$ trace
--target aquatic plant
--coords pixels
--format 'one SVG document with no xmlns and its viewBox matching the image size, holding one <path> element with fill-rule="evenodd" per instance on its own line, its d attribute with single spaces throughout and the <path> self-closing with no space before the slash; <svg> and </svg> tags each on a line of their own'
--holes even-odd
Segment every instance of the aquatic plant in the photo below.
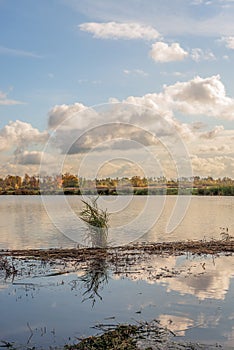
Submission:
<svg viewBox="0 0 234 350">
<path fill-rule="evenodd" d="M 214 346 L 206 344 L 194 343 L 175 340 L 176 334 L 167 328 L 161 327 L 160 321 L 154 320 L 150 322 L 137 322 L 137 324 L 99 324 L 94 327 L 92 327 L 103 333 L 95 336 L 90 336 L 83 339 L 80 338 L 78 344 L 70 345 L 65 345 L 65 349 L 70 350 L 112 350 L 138 350 L 140 349 L 151 350 L 155 349 L 160 350 L 168 349 L 179 350 L 185 349 L 190 350 L 207 350 L 222 349 L 221 345 L 215 344 Z"/>
<path fill-rule="evenodd" d="M 83 202 L 85 206 L 81 212 L 79 217 L 82 220 L 86 223 L 94 227 L 107 229 L 108 228 L 109 214 L 107 213 L 107 209 L 105 210 L 100 209 L 97 204 L 98 197 L 95 198 L 89 198 L 89 201 L 83 200 L 81 201 Z"/>
<path fill-rule="evenodd" d="M 5 278 L 7 278 L 11 276 L 13 277 L 17 274 L 17 270 L 13 264 L 13 261 L 10 265 L 10 262 L 8 258 L 6 257 L 0 257 L 0 271 L 4 271 L 5 273 Z"/>
</svg>

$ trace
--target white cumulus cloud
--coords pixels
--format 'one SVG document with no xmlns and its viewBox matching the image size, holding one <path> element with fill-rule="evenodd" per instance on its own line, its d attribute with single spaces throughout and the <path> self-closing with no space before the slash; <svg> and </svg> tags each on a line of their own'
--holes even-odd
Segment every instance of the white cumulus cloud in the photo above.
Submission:
<svg viewBox="0 0 234 350">
<path fill-rule="evenodd" d="M 186 82 L 179 82 L 173 85 L 164 87 L 164 96 L 167 101 L 171 100 L 171 108 L 179 110 L 184 113 L 197 115 L 200 114 L 204 114 L 208 116 L 213 116 L 222 119 L 234 120 L 234 99 L 227 96 L 226 93 L 225 88 L 221 80 L 219 75 L 206 78 L 202 78 L 198 76 L 191 80 Z"/>
<path fill-rule="evenodd" d="M 48 125 L 49 129 L 53 129 L 63 124 L 64 126 L 65 127 L 70 125 L 70 121 L 73 124 L 75 119 L 76 123 L 76 128 L 81 129 L 86 126 L 87 126 L 87 121 L 89 118 L 84 119 L 84 112 L 87 108 L 87 107 L 80 103 L 75 103 L 71 105 L 62 104 L 64 105 L 57 105 L 52 108 L 49 112 L 48 117 Z M 89 109 L 85 112 L 91 115 L 91 109 Z M 72 122 L 71 120 L 72 117 Z"/>
<path fill-rule="evenodd" d="M 49 136 L 47 131 L 40 132 L 38 129 L 32 127 L 32 125 L 28 123 L 17 120 L 15 122 L 11 121 L 0 130 L 0 150 L 11 149 L 9 148 L 15 147 L 18 149 L 23 149 L 28 146 L 34 144 L 41 144 L 45 143 Z"/>
<path fill-rule="evenodd" d="M 190 80 L 175 83 L 164 87 L 160 92 L 146 94 L 142 96 L 130 96 L 123 100 L 111 99 L 109 104 L 94 108 L 89 108 L 81 103 L 56 105 L 48 112 L 48 130 L 40 131 L 30 124 L 18 120 L 7 124 L 0 131 L 0 151 L 2 151 L 2 163 L 5 162 L 7 172 L 7 163 L 18 167 L 20 172 L 25 168 L 36 169 L 39 164 L 43 162 L 54 171 L 57 163 L 66 153 L 68 161 L 68 166 L 74 166 L 74 159 L 78 158 L 78 162 L 89 151 L 97 161 L 106 154 L 126 156 L 133 153 L 142 158 L 141 147 L 148 148 L 157 155 L 157 158 L 168 177 L 177 176 L 177 172 L 172 167 L 171 157 L 181 156 L 181 140 L 185 143 L 190 155 L 194 173 L 203 176 L 233 176 L 234 172 L 233 161 L 233 146 L 234 134 L 233 130 L 225 130 L 224 126 L 219 124 L 208 127 L 205 122 L 207 117 L 230 120 L 234 120 L 234 99 L 228 96 L 223 83 L 219 75 L 204 78 L 197 76 Z M 184 117 L 175 117 L 178 112 L 192 117 L 190 121 L 182 122 Z M 50 147 L 45 150 L 45 155 L 41 154 L 42 148 L 49 138 Z M 142 74 L 137 70 L 132 69 L 125 72 L 125 74 Z M 0 93 L 0 99 L 6 98 L 6 94 Z M 166 149 L 170 149 L 171 155 L 169 158 Z M 199 116 L 197 120 L 195 116 Z"/>
<path fill-rule="evenodd" d="M 181 47 L 179 43 L 173 43 L 170 45 L 164 42 L 157 42 L 152 45 L 150 53 L 150 56 L 154 61 L 159 62 L 164 62 L 181 61 L 185 59 L 189 54 Z"/>
<path fill-rule="evenodd" d="M 220 40 L 224 42 L 225 42 L 227 48 L 232 49 L 234 49 L 234 36 L 226 36 L 228 37 L 224 37 Z"/>
<path fill-rule="evenodd" d="M 142 24 L 132 22 L 132 23 L 105 22 L 103 23 L 92 22 L 88 22 L 79 25 L 80 30 L 93 34 L 94 38 L 105 39 L 137 39 L 152 40 L 158 38 L 159 34 L 157 30 L 151 26 L 141 25 Z"/>
<path fill-rule="evenodd" d="M 153 93 L 142 96 L 130 96 L 122 101 L 115 101 L 101 110 L 94 110 L 79 103 L 71 105 L 60 105 L 54 107 L 49 113 L 49 118 L 48 122 L 49 128 L 57 128 L 54 143 L 59 150 L 64 154 L 74 154 L 83 153 L 101 143 L 108 142 L 112 149 L 119 148 L 120 146 L 119 140 L 126 138 L 147 145 L 154 144 L 151 139 L 149 140 L 145 133 L 140 133 L 135 127 L 143 128 L 150 131 L 159 138 L 167 138 L 172 140 L 177 133 L 184 139 L 188 140 L 199 140 L 205 142 L 213 139 L 222 134 L 225 128 L 221 125 L 215 127 L 211 130 L 197 130 L 192 123 L 182 123 L 179 119 L 175 117 L 175 112 L 179 111 L 188 115 L 202 115 L 213 116 L 220 119 L 230 119 L 234 118 L 234 100 L 226 95 L 225 88 L 218 75 L 206 78 L 196 77 L 191 80 L 164 87 L 161 93 Z M 135 126 L 131 128 L 126 127 L 126 123 Z M 111 123 L 119 123 L 117 128 Z M 75 139 L 70 148 L 71 139 Z"/>
<path fill-rule="evenodd" d="M 193 48 L 191 52 L 191 57 L 195 62 L 199 62 L 204 60 L 207 61 L 211 61 L 216 59 L 215 54 L 210 51 L 203 51 L 202 49 L 198 48 Z"/>
</svg>

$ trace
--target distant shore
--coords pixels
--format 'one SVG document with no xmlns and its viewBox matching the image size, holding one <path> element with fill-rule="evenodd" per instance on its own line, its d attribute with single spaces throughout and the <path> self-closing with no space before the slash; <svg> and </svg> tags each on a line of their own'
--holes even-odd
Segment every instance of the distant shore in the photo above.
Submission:
<svg viewBox="0 0 234 350">
<path fill-rule="evenodd" d="M 0 195 L 64 195 L 153 195 L 189 195 L 212 196 L 234 196 L 234 179 L 226 177 L 215 179 L 209 176 L 202 178 L 198 176 L 188 177 L 184 177 L 176 179 L 168 179 L 165 177 L 152 178 L 136 176 L 118 178 L 88 179 L 84 178 L 68 173 L 50 176 L 30 176 L 26 173 L 24 177 L 9 175 L 4 178 L 0 178 Z"/>
<path fill-rule="evenodd" d="M 176 195 L 213 196 L 234 196 L 234 185 L 229 187 L 214 187 L 192 188 L 183 188 L 159 187 L 136 187 L 132 188 L 128 187 L 119 189 L 106 187 L 97 187 L 96 189 L 82 188 L 82 190 L 78 188 L 50 189 L 20 189 L 0 190 L 0 195 L 111 195 L 115 196 L 120 195 Z"/>
</svg>

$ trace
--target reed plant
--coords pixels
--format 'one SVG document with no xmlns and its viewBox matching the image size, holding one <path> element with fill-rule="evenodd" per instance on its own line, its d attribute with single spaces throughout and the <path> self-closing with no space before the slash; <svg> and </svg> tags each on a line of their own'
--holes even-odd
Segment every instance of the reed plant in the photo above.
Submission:
<svg viewBox="0 0 234 350">
<path fill-rule="evenodd" d="M 82 200 L 84 207 L 80 213 L 80 219 L 84 221 L 86 223 L 94 227 L 106 229 L 108 229 L 109 214 L 107 213 L 107 209 L 105 210 L 101 210 L 103 209 L 99 208 L 97 203 L 98 197 L 94 198 L 89 198 L 89 200 Z"/>
</svg>

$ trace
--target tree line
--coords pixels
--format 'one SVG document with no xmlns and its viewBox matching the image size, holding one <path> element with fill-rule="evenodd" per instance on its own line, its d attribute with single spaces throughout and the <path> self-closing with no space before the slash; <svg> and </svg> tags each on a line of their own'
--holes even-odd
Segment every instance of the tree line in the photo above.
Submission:
<svg viewBox="0 0 234 350">
<path fill-rule="evenodd" d="M 109 177 L 101 179 L 88 179 L 68 173 L 51 176 L 41 176 L 35 175 L 31 176 L 27 174 L 23 176 L 8 175 L 0 178 L 0 194 L 38 194 L 42 193 L 55 194 L 79 194 L 83 193 L 88 194 L 110 194 L 114 195 L 119 194 L 129 194 L 131 193 L 139 195 L 156 194 L 164 194 L 175 195 L 179 194 L 208 195 L 234 195 L 234 180 L 229 177 L 218 178 L 216 179 L 210 176 L 206 177 L 193 176 L 188 178 L 184 177 L 177 179 L 168 179 L 163 176 L 159 177 L 147 177 L 134 176 L 130 177 L 114 178 Z"/>
</svg>

